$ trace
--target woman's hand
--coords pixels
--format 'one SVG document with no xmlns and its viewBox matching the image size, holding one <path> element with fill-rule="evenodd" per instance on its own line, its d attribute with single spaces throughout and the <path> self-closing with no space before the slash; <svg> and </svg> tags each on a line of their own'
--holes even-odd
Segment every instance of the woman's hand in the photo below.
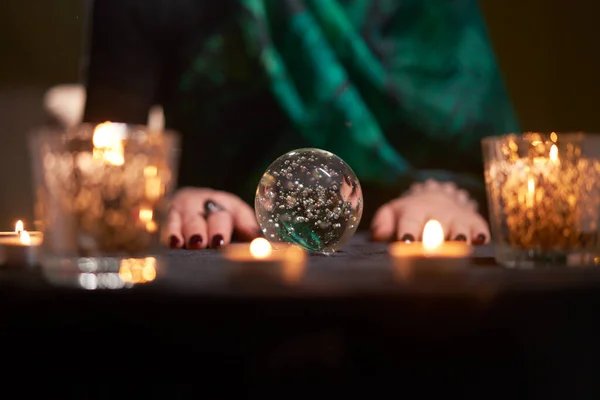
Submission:
<svg viewBox="0 0 600 400">
<path fill-rule="evenodd" d="M 238 197 L 229 193 L 203 188 L 185 188 L 175 192 L 164 232 L 165 240 L 170 248 L 202 249 L 207 247 L 214 248 L 219 248 L 230 243 L 233 232 L 237 233 L 241 239 L 250 240 L 259 236 L 259 227 L 253 209 Z"/>
<path fill-rule="evenodd" d="M 413 185 L 410 192 L 382 206 L 377 212 L 372 222 L 371 229 L 373 240 L 384 241 L 392 239 L 407 241 L 422 240 L 421 236 L 426 222 L 431 219 L 438 220 L 442 226 L 448 240 L 462 240 L 475 244 L 483 244 L 489 242 L 490 235 L 487 223 L 476 210 L 476 203 L 470 200 L 468 194 L 463 190 L 458 190 L 453 183 L 439 183 L 431 180 L 421 184 Z"/>
</svg>

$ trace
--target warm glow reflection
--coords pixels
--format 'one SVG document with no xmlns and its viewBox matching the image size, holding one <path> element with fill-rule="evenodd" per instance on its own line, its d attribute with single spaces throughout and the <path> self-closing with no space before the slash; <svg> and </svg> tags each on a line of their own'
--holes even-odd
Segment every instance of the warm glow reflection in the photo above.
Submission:
<svg viewBox="0 0 600 400">
<path fill-rule="evenodd" d="M 19 219 L 16 223 L 15 228 L 15 233 L 19 234 L 20 233 L 24 230 L 24 225 L 22 221 L 20 220 Z"/>
<path fill-rule="evenodd" d="M 290 247 L 285 250 L 285 254 L 286 258 L 285 263 L 285 268 L 283 272 L 283 276 L 286 282 L 293 284 L 299 282 L 302 278 L 305 270 L 306 252 L 301 248 L 295 245 L 291 245 Z"/>
<path fill-rule="evenodd" d="M 146 176 L 145 187 L 145 193 L 146 197 L 150 200 L 155 200 L 161 197 L 163 193 L 163 185 L 160 177 L 156 176 Z"/>
<path fill-rule="evenodd" d="M 26 245 L 30 245 L 31 243 L 31 238 L 29 232 L 23 230 L 20 234 L 19 237 L 22 244 Z"/>
<path fill-rule="evenodd" d="M 94 158 L 99 158 L 108 164 L 119 166 L 124 164 L 124 146 L 123 144 L 124 134 L 126 127 L 122 124 L 114 124 L 110 122 L 106 122 L 96 126 L 93 136 L 94 154 Z"/>
<path fill-rule="evenodd" d="M 156 222 L 154 221 L 148 221 L 146 224 L 146 229 L 149 233 L 153 233 L 157 231 L 158 230 L 158 226 Z"/>
<path fill-rule="evenodd" d="M 438 248 L 443 244 L 444 240 L 444 234 L 443 229 L 440 223 L 436 220 L 431 220 L 426 223 L 424 228 L 423 235 L 423 246 L 425 250 L 429 251 L 434 250 Z"/>
<path fill-rule="evenodd" d="M 157 231 L 158 230 L 158 226 L 154 220 L 153 219 L 154 215 L 153 213 L 153 209 L 152 209 L 148 207 L 144 207 L 139 210 L 139 220 L 144 223 L 145 223 L 146 227 L 146 229 L 149 233 L 153 233 Z"/>
<path fill-rule="evenodd" d="M 158 170 L 156 166 L 149 165 L 144 168 L 144 176 L 148 178 L 149 177 L 153 177 L 157 176 L 158 172 Z"/>
<path fill-rule="evenodd" d="M 147 257 L 143 259 L 137 259 L 131 258 L 122 260 L 120 264 L 119 275 L 121 279 L 125 282 L 134 284 L 152 282 L 156 277 L 156 268 L 157 260 L 153 257 Z"/>
<path fill-rule="evenodd" d="M 554 132 L 553 131 L 550 135 L 550 137 L 551 141 L 555 143 L 557 141 L 558 137 L 556 133 Z"/>
<path fill-rule="evenodd" d="M 259 259 L 263 259 L 268 257 L 272 254 L 272 249 L 271 245 L 267 239 L 261 238 L 256 238 L 251 242 L 250 247 L 250 254 L 255 258 Z"/>
</svg>

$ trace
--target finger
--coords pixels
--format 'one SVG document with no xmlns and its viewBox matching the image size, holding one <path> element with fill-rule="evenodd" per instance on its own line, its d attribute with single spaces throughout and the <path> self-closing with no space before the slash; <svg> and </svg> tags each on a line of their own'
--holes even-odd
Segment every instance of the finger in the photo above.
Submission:
<svg viewBox="0 0 600 400">
<path fill-rule="evenodd" d="M 214 249 L 220 248 L 230 243 L 233 229 L 233 219 L 230 213 L 226 211 L 219 211 L 211 214 L 207 220 L 207 231 L 209 239 L 209 246 Z"/>
<path fill-rule="evenodd" d="M 248 239 L 253 239 L 262 235 L 256 216 L 253 210 L 248 206 L 244 204 L 244 206 L 237 209 L 232 215 L 234 222 L 235 230 L 239 233 L 241 237 Z"/>
<path fill-rule="evenodd" d="M 371 223 L 371 236 L 374 241 L 387 241 L 392 238 L 396 230 L 396 213 L 392 203 L 388 203 L 378 209 Z"/>
<path fill-rule="evenodd" d="M 205 220 L 198 211 L 187 210 L 182 213 L 182 230 L 187 249 L 201 249 L 206 247 L 207 243 L 207 229 Z"/>
<path fill-rule="evenodd" d="M 254 210 L 251 207 L 238 197 L 227 194 L 218 193 L 215 197 L 215 201 L 217 201 L 227 209 L 233 219 L 234 230 L 239 234 L 241 238 L 250 240 L 262 235 L 259 226 Z"/>
<path fill-rule="evenodd" d="M 410 241 L 421 240 L 423 229 L 428 217 L 428 212 L 429 208 L 420 204 L 408 203 L 399 208 L 399 217 L 397 223 L 397 227 L 396 231 L 398 239 L 402 241 Z"/>
<path fill-rule="evenodd" d="M 472 218 L 471 213 L 460 213 L 450 222 L 448 229 L 448 240 L 455 241 L 471 241 L 471 228 Z"/>
<path fill-rule="evenodd" d="M 470 220 L 470 231 L 472 239 L 471 240 L 472 244 L 477 245 L 481 245 L 489 243 L 491 237 L 488 225 L 484 218 L 478 213 L 474 212 Z"/>
<path fill-rule="evenodd" d="M 182 225 L 181 216 L 179 212 L 175 209 L 171 209 L 168 214 L 164 234 L 166 238 L 167 245 L 171 248 L 181 248 L 184 244 L 184 240 L 182 232 Z"/>
<path fill-rule="evenodd" d="M 440 202 L 436 197 L 420 199 L 407 197 L 401 207 L 402 213 L 402 217 L 409 221 L 410 228 L 405 228 L 410 231 L 408 234 L 412 235 L 418 240 L 422 240 L 423 233 L 427 222 L 431 220 L 436 220 L 440 225 L 444 235 L 444 239 L 448 239 L 452 220 L 458 211 L 455 207 L 449 208 L 446 202 Z M 413 231 L 418 230 L 418 235 L 415 235 Z"/>
</svg>

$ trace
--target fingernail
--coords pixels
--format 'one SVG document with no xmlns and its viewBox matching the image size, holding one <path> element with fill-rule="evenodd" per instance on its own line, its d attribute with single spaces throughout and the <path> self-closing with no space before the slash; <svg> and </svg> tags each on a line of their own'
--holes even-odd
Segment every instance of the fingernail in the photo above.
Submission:
<svg viewBox="0 0 600 400">
<path fill-rule="evenodd" d="M 460 234 L 455 237 L 455 241 L 465 241 L 465 242 L 467 241 L 467 237 L 463 234 Z"/>
<path fill-rule="evenodd" d="M 216 235 L 212 237 L 211 248 L 216 249 L 223 247 L 224 243 L 224 239 L 222 235 Z"/>
<path fill-rule="evenodd" d="M 180 240 L 175 235 L 171 235 L 170 237 L 169 244 L 170 248 L 174 249 L 175 248 L 179 248 L 180 244 Z"/>
<path fill-rule="evenodd" d="M 406 242 L 411 242 L 415 241 L 415 239 L 413 235 L 407 233 L 402 236 L 401 241 Z"/>
<path fill-rule="evenodd" d="M 475 245 L 482 245 L 485 243 L 486 239 L 486 235 L 481 233 L 480 233 L 473 239 L 472 244 Z"/>
<path fill-rule="evenodd" d="M 199 235 L 194 235 L 189 239 L 188 246 L 191 249 L 199 249 L 201 246 L 202 241 L 202 237 Z"/>
</svg>

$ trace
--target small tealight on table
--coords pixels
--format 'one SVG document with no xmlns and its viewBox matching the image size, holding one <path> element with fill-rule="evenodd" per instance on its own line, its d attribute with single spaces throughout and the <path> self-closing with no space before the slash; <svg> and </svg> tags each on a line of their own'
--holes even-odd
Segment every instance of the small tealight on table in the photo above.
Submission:
<svg viewBox="0 0 600 400">
<path fill-rule="evenodd" d="M 423 229 L 423 242 L 394 242 L 389 247 L 389 254 L 392 259 L 395 273 L 398 278 L 405 279 L 423 275 L 428 276 L 436 276 L 452 274 L 463 270 L 467 268 L 472 251 L 471 246 L 465 242 L 455 241 L 449 242 L 444 240 L 445 236 L 441 224 L 435 220 L 429 220 Z"/>
<path fill-rule="evenodd" d="M 272 244 L 264 238 L 256 238 L 251 243 L 231 244 L 223 248 L 222 252 L 230 278 L 237 283 L 276 283 L 288 285 L 298 283 L 303 275 L 306 262 L 306 252 L 298 246 L 285 243 L 276 243 Z"/>
<path fill-rule="evenodd" d="M 34 266 L 38 264 L 38 251 L 43 240 L 43 236 L 41 232 L 29 232 L 25 230 L 22 221 L 19 220 L 16 224 L 14 232 L 0 232 L 0 265 L 13 266 Z"/>
</svg>

